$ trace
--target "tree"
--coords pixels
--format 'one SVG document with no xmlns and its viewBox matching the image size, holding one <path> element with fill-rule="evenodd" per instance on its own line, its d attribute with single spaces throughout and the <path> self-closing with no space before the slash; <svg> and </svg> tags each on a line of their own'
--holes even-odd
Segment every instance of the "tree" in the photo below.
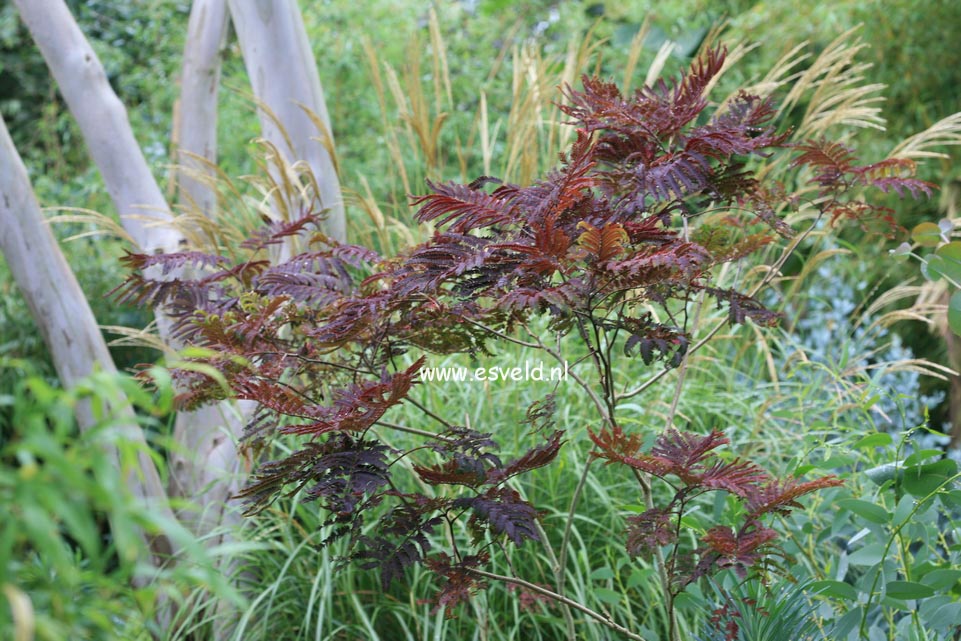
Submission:
<svg viewBox="0 0 961 641">
<path fill-rule="evenodd" d="M 217 96 L 221 50 L 230 18 L 234 23 L 259 107 L 265 143 L 275 156 L 273 181 L 278 185 L 285 177 L 277 173 L 301 160 L 307 164 L 306 204 L 292 202 L 286 191 L 276 188 L 271 195 L 271 208 L 278 219 L 287 219 L 302 206 L 320 206 L 327 212 L 321 227 L 332 238 L 343 240 L 346 232 L 342 200 L 333 157 L 333 144 L 324 98 L 296 0 L 259 3 L 197 0 L 193 3 L 183 61 L 182 90 L 175 134 L 181 166 L 180 205 L 194 215 L 176 217 L 149 167 L 130 126 L 125 108 L 110 85 L 103 67 L 63 0 L 17 0 L 16 5 L 78 125 L 124 226 L 138 250 L 152 255 L 183 250 L 201 218 L 217 224 L 216 198 L 205 181 L 217 161 L 216 140 Z M 0 246 L 49 347 L 62 383 L 67 386 L 98 369 L 115 370 L 92 312 L 44 220 L 18 152 L 0 120 L 0 191 L 3 195 L 0 222 L 7 231 Z M 189 497 L 198 509 L 180 511 L 177 517 L 197 534 L 209 533 L 237 519 L 230 507 L 238 469 L 236 441 L 248 407 L 227 401 L 206 409 L 178 414 L 174 434 L 178 447 L 172 456 L 170 488 L 163 488 L 156 465 L 145 453 L 128 478 L 135 494 L 169 512 L 169 497 Z M 155 554 L 149 562 L 159 566 L 178 554 L 169 541 L 150 541 Z M 157 317 L 161 337 L 171 348 L 177 348 L 169 320 L 161 309 Z M 132 419 L 127 427 L 132 439 L 144 441 L 144 436 Z M 92 424 L 88 409 L 77 410 L 81 427 Z M 218 537 L 209 537 L 207 545 L 219 543 Z"/>
</svg>

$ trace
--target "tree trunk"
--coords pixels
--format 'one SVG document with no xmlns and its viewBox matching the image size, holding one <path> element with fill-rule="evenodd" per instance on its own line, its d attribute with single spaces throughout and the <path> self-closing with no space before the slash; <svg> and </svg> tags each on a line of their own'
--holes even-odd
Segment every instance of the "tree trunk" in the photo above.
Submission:
<svg viewBox="0 0 961 641">
<path fill-rule="evenodd" d="M 109 84 L 102 65 L 76 23 L 63 0 L 14 0 L 22 18 L 44 57 L 72 114 L 76 118 L 91 155 L 99 169 L 123 224 L 143 252 L 152 253 L 177 251 L 182 235 L 167 224 L 172 218 L 163 195 L 132 132 L 125 108 Z"/>
<path fill-rule="evenodd" d="M 263 137 L 281 153 L 286 155 L 285 164 L 289 166 L 299 160 L 308 164 L 317 183 L 317 198 L 328 213 L 324 228 L 326 234 L 339 241 L 346 241 L 346 226 L 342 197 L 333 157 L 334 143 L 323 93 L 314 59 L 296 0 L 228 0 L 232 20 L 239 39 L 246 67 L 255 96 L 260 103 L 259 113 Z M 279 211 L 291 211 L 290 203 L 278 203 L 275 209 Z M 283 184 L 280 176 L 273 176 L 276 183 Z"/>
<path fill-rule="evenodd" d="M 175 119 L 174 137 L 180 200 L 198 213 L 212 220 L 216 217 L 217 193 L 211 186 L 214 175 L 212 168 L 217 163 L 217 136 L 218 96 L 221 66 L 221 49 L 226 38 L 228 19 L 226 0 L 195 0 L 192 6 L 184 52 L 181 80 L 181 92 Z"/>
<path fill-rule="evenodd" d="M 52 355 L 57 372 L 64 385 L 68 387 L 97 370 L 116 372 L 115 367 L 91 309 L 46 222 L 32 189 L 26 169 L 9 136 L 4 122 L 0 118 L 0 230 L 0 248 Z M 137 445 L 139 452 L 139 469 L 128 471 L 128 485 L 136 496 L 172 520 L 173 516 L 158 471 L 149 455 L 145 438 L 128 403 L 112 409 L 126 421 L 123 429 L 126 437 Z M 148 541 L 156 554 L 155 565 L 166 561 L 174 551 L 168 539 Z M 78 422 L 81 429 L 88 429 L 95 423 L 88 407 L 78 409 Z"/>
<path fill-rule="evenodd" d="M 239 526 L 239 516 L 236 509 L 228 509 L 231 497 L 237 493 L 241 470 L 236 448 L 252 404 L 225 402 L 194 411 L 178 413 L 174 429 L 174 440 L 181 449 L 170 454 L 170 496 L 187 498 L 197 505 L 181 511 L 180 515 L 198 535 L 206 535 L 205 542 L 210 548 L 225 540 L 222 525 Z M 217 101 L 220 72 L 220 50 L 226 34 L 228 17 L 226 0 L 195 0 L 192 7 L 185 48 L 178 113 L 175 118 L 175 138 L 179 144 L 178 153 L 181 195 L 190 209 L 196 207 L 206 218 L 215 219 L 217 196 L 212 182 L 217 158 Z M 208 536 L 218 530 L 218 536 Z"/>
</svg>

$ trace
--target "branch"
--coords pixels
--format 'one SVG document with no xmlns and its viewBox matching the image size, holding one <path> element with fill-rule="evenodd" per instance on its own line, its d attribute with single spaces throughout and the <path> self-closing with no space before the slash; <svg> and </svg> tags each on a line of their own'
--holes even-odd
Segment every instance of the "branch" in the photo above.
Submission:
<svg viewBox="0 0 961 641">
<path fill-rule="evenodd" d="M 476 569 L 468 569 L 468 572 L 487 579 L 517 585 L 530 591 L 535 592 L 579 611 L 609 628 L 635 641 L 647 641 L 645 638 L 616 623 L 608 617 L 574 600 L 550 590 L 518 578 L 495 574 Z"/>
<path fill-rule="evenodd" d="M 772 266 L 762 280 L 750 291 L 749 296 L 753 297 L 762 289 L 769 284 L 780 271 L 784 264 L 797 248 L 801 242 L 809 236 L 824 215 L 824 209 L 819 209 L 819 212 L 810 226 L 803 233 L 798 235 Z M 672 370 L 663 369 L 639 386 L 616 397 L 617 402 L 631 398 L 642 393 L 670 372 Z M 697 351 L 710 341 L 729 321 L 725 320 L 720 322 L 701 339 L 691 346 L 687 353 L 687 356 Z"/>
</svg>

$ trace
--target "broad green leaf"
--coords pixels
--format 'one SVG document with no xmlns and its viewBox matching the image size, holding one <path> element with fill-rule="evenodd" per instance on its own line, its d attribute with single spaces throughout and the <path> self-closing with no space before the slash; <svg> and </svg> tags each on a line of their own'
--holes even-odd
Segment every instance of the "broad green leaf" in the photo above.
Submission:
<svg viewBox="0 0 961 641">
<path fill-rule="evenodd" d="M 839 468 L 847 467 L 855 463 L 856 459 L 853 455 L 844 453 L 835 453 L 827 459 L 817 464 L 819 469 L 828 470 L 836 470 Z"/>
<path fill-rule="evenodd" d="M 892 444 L 893 442 L 891 435 L 885 432 L 877 432 L 865 436 L 857 441 L 854 445 L 855 448 L 864 449 L 875 447 L 884 447 Z"/>
<path fill-rule="evenodd" d="M 950 298 L 947 315 L 949 327 L 954 334 L 961 336 L 961 291 L 955 291 Z"/>
<path fill-rule="evenodd" d="M 920 580 L 921 583 L 930 587 L 935 590 L 951 590 L 961 579 L 961 569 L 947 568 L 949 569 L 937 569 L 927 573 Z"/>
<path fill-rule="evenodd" d="M 836 639 L 844 639 L 848 638 L 849 634 L 860 622 L 863 612 L 863 606 L 858 606 L 850 610 L 839 619 L 835 625 L 833 631 Z"/>
<path fill-rule="evenodd" d="M 885 546 L 881 543 L 872 543 L 856 551 L 849 556 L 849 564 L 856 566 L 876 566 L 884 557 L 884 552 Z"/>
<path fill-rule="evenodd" d="M 916 599 L 922 599 L 928 597 L 933 596 L 935 592 L 932 588 L 924 584 L 911 581 L 892 581 L 887 583 L 886 590 L 886 595 L 891 598 L 907 600 Z"/>
<path fill-rule="evenodd" d="M 653 574 L 653 569 L 649 568 L 644 569 L 634 569 L 629 576 L 627 583 L 627 588 L 632 589 L 649 582 Z"/>
<path fill-rule="evenodd" d="M 924 497 L 935 491 L 957 473 L 957 463 L 950 459 L 944 459 L 932 463 L 907 467 L 903 473 L 903 486 L 905 491 L 916 497 Z"/>
<path fill-rule="evenodd" d="M 944 261 L 940 256 L 932 255 L 921 265 L 921 271 L 923 276 L 930 281 L 937 281 L 944 277 Z"/>
<path fill-rule="evenodd" d="M 906 495 L 902 497 L 898 503 L 894 512 L 893 522 L 896 526 L 906 522 L 910 517 L 916 505 L 916 500 L 911 496 Z"/>
<path fill-rule="evenodd" d="M 898 471 L 898 465 L 894 463 L 888 463 L 866 470 L 864 473 L 871 481 L 878 485 L 882 485 L 885 483 L 894 479 Z"/>
<path fill-rule="evenodd" d="M 842 581 L 828 580 L 824 580 L 811 583 L 809 587 L 812 593 L 815 593 L 821 596 L 825 596 L 844 599 L 852 601 L 856 601 L 858 597 L 858 591 L 851 585 Z"/>
<path fill-rule="evenodd" d="M 929 279 L 938 280 L 944 276 L 954 283 L 961 283 L 961 242 L 955 241 L 942 246 L 937 249 L 934 256 L 929 257 L 927 270 Z"/>
<path fill-rule="evenodd" d="M 941 501 L 946 507 L 953 508 L 961 508 L 961 490 L 955 490 L 957 489 L 941 492 L 938 495 Z"/>
<path fill-rule="evenodd" d="M 891 518 L 891 514 L 881 506 L 870 502 L 858 499 L 841 499 L 836 502 L 840 507 L 860 516 L 869 521 L 880 524 L 885 524 L 889 522 Z"/>
<path fill-rule="evenodd" d="M 902 242 L 897 248 L 889 250 L 889 254 L 898 262 L 902 262 L 910 256 L 913 247 L 908 242 Z"/>
<path fill-rule="evenodd" d="M 936 247 L 941 241 L 941 229 L 937 224 L 930 222 L 923 222 L 918 225 L 912 230 L 911 235 L 912 240 L 922 246 L 927 247 Z"/>
<path fill-rule="evenodd" d="M 942 450 L 929 448 L 916 451 L 907 457 L 904 461 L 904 465 L 907 467 L 913 466 L 924 462 L 929 459 L 935 459 L 940 460 L 944 453 Z"/>
<path fill-rule="evenodd" d="M 598 568 L 591 572 L 590 578 L 593 580 L 607 580 L 613 578 L 615 574 L 611 568 L 607 567 Z"/>
<path fill-rule="evenodd" d="M 958 621 L 961 620 L 961 603 L 955 602 L 943 605 L 939 608 L 923 619 L 928 627 L 935 629 L 948 629 L 956 626 Z"/>
<path fill-rule="evenodd" d="M 601 587 L 597 587 L 592 590 L 597 600 L 610 605 L 616 604 L 621 602 L 623 598 L 623 594 L 613 590 Z"/>
</svg>

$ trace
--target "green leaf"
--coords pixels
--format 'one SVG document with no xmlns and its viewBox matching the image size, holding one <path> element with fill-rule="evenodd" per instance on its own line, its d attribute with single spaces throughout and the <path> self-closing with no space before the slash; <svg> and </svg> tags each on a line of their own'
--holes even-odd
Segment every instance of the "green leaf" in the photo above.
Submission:
<svg viewBox="0 0 961 641">
<path fill-rule="evenodd" d="M 828 580 L 824 580 L 811 583 L 809 587 L 811 592 L 823 596 L 845 599 L 852 601 L 856 601 L 858 597 L 858 591 L 851 585 L 842 581 Z"/>
<path fill-rule="evenodd" d="M 937 569 L 927 573 L 919 581 L 935 590 L 944 591 L 952 589 L 961 579 L 961 570 L 948 568 L 946 569 Z"/>
<path fill-rule="evenodd" d="M 961 603 L 954 602 L 943 605 L 924 618 L 925 623 L 932 629 L 946 629 L 955 628 L 959 619 L 961 619 Z"/>
<path fill-rule="evenodd" d="M 889 512 L 879 505 L 858 499 L 842 499 L 837 501 L 838 506 L 860 516 L 865 519 L 874 523 L 885 524 L 890 521 L 891 517 Z"/>
<path fill-rule="evenodd" d="M 882 485 L 887 482 L 893 480 L 898 472 L 898 465 L 895 463 L 888 463 L 866 470 L 864 473 L 871 481 L 878 485 Z"/>
<path fill-rule="evenodd" d="M 951 508 L 961 508 L 961 490 L 950 490 L 948 491 L 940 492 L 938 496 L 944 506 Z"/>
<path fill-rule="evenodd" d="M 593 580 L 607 580 L 613 578 L 615 575 L 614 571 L 609 567 L 602 567 L 598 568 L 591 572 L 590 578 Z"/>
<path fill-rule="evenodd" d="M 910 581 L 892 581 L 887 583 L 886 588 L 886 595 L 891 598 L 907 600 L 927 598 L 934 595 L 935 591 L 930 587 L 921 583 Z"/>
<path fill-rule="evenodd" d="M 654 572 L 652 568 L 647 568 L 643 569 L 635 569 L 631 572 L 626 585 L 628 589 L 633 589 L 643 584 L 648 583 Z"/>
<path fill-rule="evenodd" d="M 946 483 L 949 479 L 957 473 L 957 463 L 949 458 L 931 463 L 906 467 L 903 474 L 903 486 L 905 491 L 916 497 L 924 497 L 930 494 Z"/>
<path fill-rule="evenodd" d="M 864 449 L 876 447 L 883 447 L 891 445 L 893 442 L 891 435 L 885 432 L 878 432 L 864 436 L 853 445 L 856 449 Z"/>
<path fill-rule="evenodd" d="M 937 249 L 934 256 L 929 257 L 927 268 L 927 277 L 933 280 L 940 280 L 943 276 L 955 283 L 961 283 L 961 242 L 955 241 L 942 246 Z"/>
<path fill-rule="evenodd" d="M 906 522 L 911 517 L 916 505 L 916 500 L 910 496 L 907 495 L 902 497 L 898 503 L 894 512 L 893 521 L 894 524 L 899 525 Z"/>
<path fill-rule="evenodd" d="M 902 262 L 910 256 L 913 247 L 908 242 L 902 242 L 896 249 L 889 250 L 889 254 L 898 262 Z"/>
<path fill-rule="evenodd" d="M 904 465 L 910 467 L 921 463 L 929 459 L 935 459 L 940 460 L 944 453 L 941 449 L 923 449 L 914 452 L 904 460 Z"/>
<path fill-rule="evenodd" d="M 598 601 L 607 604 L 612 605 L 620 603 L 623 599 L 623 595 L 616 591 L 607 588 L 599 587 L 595 587 L 593 592 Z"/>
<path fill-rule="evenodd" d="M 850 565 L 859 566 L 875 566 L 884 559 L 885 547 L 882 543 L 871 543 L 853 553 L 848 557 Z"/>
<path fill-rule="evenodd" d="M 912 230 L 911 235 L 912 240 L 922 246 L 927 247 L 936 247 L 941 241 L 941 229 L 937 224 L 929 222 L 923 222 L 918 225 Z"/>
<path fill-rule="evenodd" d="M 961 291 L 956 291 L 950 297 L 947 315 L 948 323 L 950 328 L 956 335 L 961 336 Z"/>
</svg>

